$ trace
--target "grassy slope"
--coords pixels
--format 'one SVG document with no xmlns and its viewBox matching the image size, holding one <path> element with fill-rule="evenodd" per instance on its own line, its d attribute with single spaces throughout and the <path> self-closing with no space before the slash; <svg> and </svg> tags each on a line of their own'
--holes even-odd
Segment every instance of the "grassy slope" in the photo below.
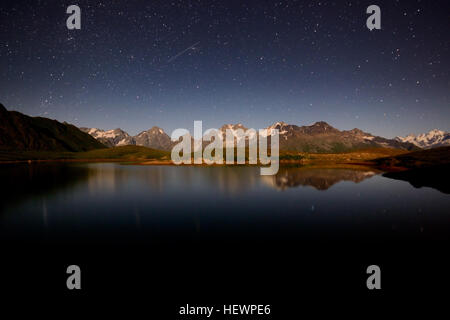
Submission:
<svg viewBox="0 0 450 320">
<path fill-rule="evenodd" d="M 170 152 L 159 150 L 149 148 L 141 146 L 124 146 L 104 149 L 93 150 L 86 152 L 75 153 L 75 159 L 122 159 L 126 160 L 139 159 L 156 159 L 160 160 L 165 159 L 170 159 Z"/>
<path fill-rule="evenodd" d="M 157 150 L 140 146 L 122 146 L 120 147 L 100 149 L 82 152 L 45 152 L 27 151 L 19 152 L 21 151 L 14 152 L 0 151 L 0 161 L 15 161 L 38 160 L 122 160 L 126 161 L 143 160 L 148 160 L 152 159 L 163 160 L 170 159 L 170 153 L 165 151 Z"/>
<path fill-rule="evenodd" d="M 40 152 L 34 151 L 0 151 L 0 161 L 15 161 L 38 160 L 122 160 L 126 161 L 143 160 L 170 160 L 170 152 L 153 149 L 140 146 L 123 146 L 111 148 L 100 149 L 83 152 L 52 152 L 44 151 Z M 315 162 L 324 163 L 332 163 L 361 162 L 378 158 L 400 155 L 406 152 L 404 150 L 381 148 L 371 148 L 358 151 L 344 153 L 314 154 L 299 152 L 292 152 L 280 151 L 280 161 L 291 161 L 296 162 L 301 161 L 307 163 Z"/>
<path fill-rule="evenodd" d="M 412 152 L 393 156 L 383 157 L 378 158 L 373 161 L 376 165 L 383 167 L 389 168 L 398 168 L 413 169 L 429 167 L 440 165 L 450 165 L 450 147 L 441 147 L 432 149 Z"/>
<path fill-rule="evenodd" d="M 297 153 L 280 151 L 280 160 L 290 160 L 301 159 L 305 162 L 327 162 L 331 163 L 356 162 L 363 162 L 383 157 L 391 156 L 395 156 L 409 152 L 404 150 L 388 148 L 367 148 L 356 151 L 347 152 L 331 153 L 309 153 L 299 152 Z"/>
</svg>

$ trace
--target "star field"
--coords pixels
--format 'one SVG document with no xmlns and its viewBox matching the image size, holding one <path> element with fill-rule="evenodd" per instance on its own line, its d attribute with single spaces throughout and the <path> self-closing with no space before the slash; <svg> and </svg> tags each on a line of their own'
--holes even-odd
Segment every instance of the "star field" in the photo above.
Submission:
<svg viewBox="0 0 450 320">
<path fill-rule="evenodd" d="M 0 101 L 8 108 L 32 115 L 48 117 L 82 126 L 109 129 L 119 127 L 133 134 L 157 125 L 169 132 L 180 127 L 191 128 L 194 120 L 203 120 L 205 127 L 219 127 L 226 123 L 244 123 L 247 127 L 263 128 L 279 120 L 300 125 L 322 120 L 340 129 L 360 128 L 371 133 L 390 137 L 434 129 L 449 130 L 450 109 L 449 6 L 446 1 L 75 1 L 12 1 L 2 1 L 0 9 Z M 376 3 L 381 9 L 381 30 L 369 31 L 366 26 L 366 7 Z M 76 3 L 81 9 L 81 30 L 68 30 L 66 26 L 66 7 Z"/>
</svg>

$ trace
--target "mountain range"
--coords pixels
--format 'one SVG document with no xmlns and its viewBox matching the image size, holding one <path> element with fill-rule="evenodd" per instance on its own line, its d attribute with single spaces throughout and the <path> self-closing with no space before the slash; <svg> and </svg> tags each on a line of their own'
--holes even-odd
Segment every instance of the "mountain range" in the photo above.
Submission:
<svg viewBox="0 0 450 320">
<path fill-rule="evenodd" d="M 173 143 L 168 135 L 159 127 L 153 127 L 147 131 L 143 131 L 135 136 L 131 136 L 126 132 L 119 128 L 107 131 L 95 128 L 89 128 L 81 127 L 80 130 L 89 134 L 105 145 L 111 147 L 129 145 L 145 146 L 150 148 L 168 151 L 172 149 Z"/>
<path fill-rule="evenodd" d="M 280 136 L 280 149 L 292 151 L 316 153 L 332 153 L 350 151 L 360 149 L 376 147 L 393 148 L 408 150 L 416 150 L 418 147 L 408 142 L 403 142 L 393 139 L 389 139 L 373 135 L 356 128 L 351 130 L 338 130 L 325 122 L 321 121 L 308 126 L 300 126 L 278 122 L 267 128 L 267 135 L 274 129 L 278 129 Z"/>
<path fill-rule="evenodd" d="M 410 134 L 405 137 L 396 137 L 396 141 L 397 140 L 401 142 L 406 142 L 411 143 L 419 147 L 424 149 L 428 149 L 437 147 L 450 146 L 450 133 L 435 129 L 427 133 L 417 134 L 419 135 Z"/>
<path fill-rule="evenodd" d="M 133 136 L 119 128 L 107 131 L 95 128 L 78 128 L 73 125 L 41 117 L 31 117 L 15 111 L 9 111 L 0 103 L 0 150 L 35 151 L 87 151 L 100 148 L 130 145 L 143 146 L 150 148 L 169 151 L 174 144 L 164 130 L 156 126 Z M 336 153 L 376 147 L 393 148 L 407 150 L 417 150 L 450 145 L 450 133 L 442 131 L 433 130 L 426 134 L 414 135 L 389 139 L 373 135 L 356 128 L 351 130 L 338 130 L 325 122 L 321 121 L 311 125 L 303 126 L 278 122 L 264 129 L 261 134 L 268 136 L 274 129 L 278 129 L 280 136 L 280 150 L 287 151 L 317 153 Z M 223 137 L 229 128 L 235 137 L 238 129 L 247 130 L 243 124 L 226 124 L 219 129 Z"/>
<path fill-rule="evenodd" d="M 419 148 L 414 144 L 407 141 L 404 142 L 397 139 L 388 139 L 370 134 L 358 129 L 341 131 L 322 121 L 309 126 L 300 126 L 278 122 L 268 127 L 263 130 L 263 135 L 266 136 L 270 135 L 274 129 L 278 129 L 280 136 L 280 149 L 289 151 L 319 153 L 331 153 L 349 151 L 366 148 L 378 147 L 404 149 L 405 150 L 418 150 Z M 142 132 L 136 136 L 132 136 L 120 129 L 106 131 L 94 128 L 81 128 L 81 130 L 90 134 L 104 144 L 108 146 L 119 146 L 128 144 L 137 145 L 163 150 L 170 150 L 174 144 L 169 137 L 161 128 L 153 127 L 152 129 Z M 221 135 L 224 139 L 226 130 L 231 130 L 232 134 L 237 137 L 237 129 L 248 130 L 243 124 L 225 124 L 219 130 Z"/>
</svg>

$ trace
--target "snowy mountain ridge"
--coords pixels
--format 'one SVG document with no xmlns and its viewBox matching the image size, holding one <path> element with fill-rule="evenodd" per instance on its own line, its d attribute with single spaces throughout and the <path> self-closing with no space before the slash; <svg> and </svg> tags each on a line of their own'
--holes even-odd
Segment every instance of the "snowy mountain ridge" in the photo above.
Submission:
<svg viewBox="0 0 450 320">
<path fill-rule="evenodd" d="M 411 143 L 421 148 L 429 149 L 431 148 L 445 146 L 450 146 L 450 133 L 436 129 L 432 129 L 428 133 L 424 133 L 416 135 L 414 134 L 410 134 L 404 137 L 396 137 L 396 141 L 397 140 L 401 142 L 406 142 Z"/>
</svg>

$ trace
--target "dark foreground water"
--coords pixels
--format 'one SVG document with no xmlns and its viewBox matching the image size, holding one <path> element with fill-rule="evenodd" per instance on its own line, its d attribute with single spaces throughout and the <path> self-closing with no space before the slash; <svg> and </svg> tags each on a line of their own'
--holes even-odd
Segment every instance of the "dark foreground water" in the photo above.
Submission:
<svg viewBox="0 0 450 320">
<path fill-rule="evenodd" d="M 227 302 L 279 304 L 278 314 L 290 314 L 293 301 L 306 291 L 310 297 L 329 294 L 337 299 L 343 289 L 352 297 L 367 294 L 365 283 L 367 265 L 378 264 L 383 269 L 383 294 L 395 296 L 404 290 L 418 297 L 425 292 L 431 293 L 448 283 L 448 242 L 450 226 L 450 196 L 432 188 L 416 188 L 407 182 L 386 178 L 374 170 L 282 168 L 276 176 L 260 177 L 258 167 L 191 167 L 122 165 L 109 163 L 71 164 L 41 164 L 1 165 L 0 170 L 2 180 L 0 222 L 4 271 L 10 289 L 44 290 L 46 294 L 68 294 L 65 288 L 65 265 L 78 264 L 84 269 L 84 292 L 93 296 L 97 294 L 123 295 L 127 293 L 146 291 L 146 296 L 167 315 L 172 315 L 178 304 L 206 301 L 219 304 Z M 36 270 L 43 276 L 30 275 L 29 268 Z"/>
<path fill-rule="evenodd" d="M 202 167 L 138 166 L 107 163 L 89 164 L 65 164 L 12 165 L 1 167 L 3 186 L 0 222 L 3 233 L 21 238 L 32 237 L 36 240 L 57 237 L 64 241 L 81 242 L 94 237 L 96 242 L 117 243 L 133 241 L 142 236 L 144 240 L 154 237 L 168 241 L 175 237 L 186 236 L 185 241 L 219 236 L 230 240 L 240 236 L 265 241 L 272 237 L 312 235 L 344 237 L 358 235 L 365 237 L 428 236 L 438 238 L 446 233 L 441 229 L 450 220 L 450 196 L 430 188 L 416 189 L 408 183 L 385 178 L 373 170 L 282 168 L 276 176 L 259 176 L 259 168 L 245 167 Z"/>
</svg>

